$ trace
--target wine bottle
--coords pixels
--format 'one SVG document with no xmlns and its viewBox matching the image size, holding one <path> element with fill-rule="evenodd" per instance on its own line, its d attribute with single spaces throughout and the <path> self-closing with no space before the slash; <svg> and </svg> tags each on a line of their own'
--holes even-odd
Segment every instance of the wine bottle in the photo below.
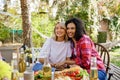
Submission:
<svg viewBox="0 0 120 80">
<path fill-rule="evenodd" d="M 17 59 L 15 58 L 13 58 L 11 62 L 12 70 L 11 76 L 11 80 L 18 80 L 18 76 L 19 72 L 18 72 Z"/>
<path fill-rule="evenodd" d="M 96 57 L 91 57 L 91 61 L 90 72 L 90 80 L 98 80 L 98 72 L 97 65 L 97 61 Z"/>
<path fill-rule="evenodd" d="M 51 66 L 49 62 L 48 57 L 45 57 L 44 60 L 43 68 L 42 71 L 43 69 L 43 74 L 46 80 L 51 80 L 52 73 L 51 69 Z"/>
<path fill-rule="evenodd" d="M 19 72 L 22 73 L 26 70 L 26 65 L 25 60 L 24 51 L 22 47 L 20 51 L 20 56 L 18 65 L 19 69 Z"/>
</svg>

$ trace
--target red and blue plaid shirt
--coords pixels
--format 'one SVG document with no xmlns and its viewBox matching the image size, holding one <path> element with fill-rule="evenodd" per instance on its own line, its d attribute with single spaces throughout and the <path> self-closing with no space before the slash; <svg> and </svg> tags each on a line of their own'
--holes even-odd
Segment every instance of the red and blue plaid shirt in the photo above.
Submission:
<svg viewBox="0 0 120 80">
<path fill-rule="evenodd" d="M 90 38 L 86 35 L 82 35 L 84 36 L 78 41 L 77 40 L 77 44 L 76 49 L 72 48 L 73 53 L 72 54 L 74 54 L 74 55 L 72 58 L 72 59 L 76 61 L 76 64 L 81 66 L 82 68 L 87 70 L 89 74 L 90 70 L 90 62 L 91 56 L 95 56 L 97 59 L 97 64 L 98 70 L 105 70 L 105 68 L 103 62 L 95 48 L 94 44 Z M 74 53 L 77 52 L 76 53 L 75 55 Z"/>
</svg>

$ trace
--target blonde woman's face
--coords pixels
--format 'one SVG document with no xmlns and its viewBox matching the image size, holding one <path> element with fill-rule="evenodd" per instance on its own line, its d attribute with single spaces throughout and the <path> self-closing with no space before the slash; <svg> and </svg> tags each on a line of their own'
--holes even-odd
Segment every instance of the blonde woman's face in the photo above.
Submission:
<svg viewBox="0 0 120 80">
<path fill-rule="evenodd" d="M 64 28 L 59 24 L 57 24 L 55 28 L 55 33 L 58 38 L 60 37 L 64 37 L 66 33 Z"/>
</svg>

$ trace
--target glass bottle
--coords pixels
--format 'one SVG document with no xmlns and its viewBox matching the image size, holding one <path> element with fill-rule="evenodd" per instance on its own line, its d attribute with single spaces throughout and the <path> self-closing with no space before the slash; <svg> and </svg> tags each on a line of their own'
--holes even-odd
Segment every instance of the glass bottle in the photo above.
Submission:
<svg viewBox="0 0 120 80">
<path fill-rule="evenodd" d="M 28 67 L 27 67 L 24 73 L 24 80 L 34 80 L 34 71 L 32 69 L 32 65 Z"/>
<path fill-rule="evenodd" d="M 31 49 L 26 49 L 25 52 L 25 57 L 26 67 L 30 67 L 30 66 L 32 63 L 32 55 L 31 57 L 32 54 Z"/>
<path fill-rule="evenodd" d="M 24 49 L 22 47 L 20 50 L 20 56 L 18 65 L 19 69 L 19 72 L 22 73 L 26 70 L 26 66 L 24 53 Z"/>
<path fill-rule="evenodd" d="M 49 62 L 47 55 L 44 59 L 44 62 L 42 70 L 43 70 L 43 74 L 45 78 L 45 80 L 51 80 L 51 77 L 52 73 L 51 66 Z"/>
<path fill-rule="evenodd" d="M 13 58 L 11 62 L 12 69 L 11 80 L 18 80 L 19 76 L 18 67 L 17 63 L 17 59 L 15 58 Z"/>
<path fill-rule="evenodd" d="M 98 80 L 98 72 L 97 65 L 97 61 L 96 57 L 91 57 L 91 61 L 90 72 L 90 80 Z"/>
<path fill-rule="evenodd" d="M 26 70 L 24 72 L 24 78 L 23 76 L 24 80 L 34 80 L 34 71 L 32 70 L 33 68 L 33 64 L 29 64 L 33 62 L 31 61 L 30 60 L 30 56 L 31 52 L 29 48 L 28 50 L 27 48 L 25 58 L 26 66 Z"/>
</svg>

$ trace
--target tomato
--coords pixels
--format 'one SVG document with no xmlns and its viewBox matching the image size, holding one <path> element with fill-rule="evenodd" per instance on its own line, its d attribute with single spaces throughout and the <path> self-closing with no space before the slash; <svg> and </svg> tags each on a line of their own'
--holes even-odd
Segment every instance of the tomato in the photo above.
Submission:
<svg viewBox="0 0 120 80">
<path fill-rule="evenodd" d="M 76 75 L 73 71 L 70 76 L 71 77 L 75 77 Z"/>
<path fill-rule="evenodd" d="M 64 73 L 65 76 L 68 76 L 72 78 L 72 80 L 80 80 L 82 78 L 80 77 L 76 76 L 80 74 L 80 71 L 78 70 L 75 71 L 69 71 Z"/>
<path fill-rule="evenodd" d="M 73 71 L 69 71 L 71 72 L 66 72 L 65 75 L 71 77 L 75 77 L 76 75 L 77 74 Z"/>
<path fill-rule="evenodd" d="M 39 73 L 39 71 L 37 71 L 33 73 L 35 74 L 33 75 L 38 75 Z"/>
<path fill-rule="evenodd" d="M 76 75 L 80 73 L 81 72 L 77 70 L 73 72 L 76 74 Z"/>
<path fill-rule="evenodd" d="M 67 72 L 63 74 L 67 75 L 65 76 L 69 76 L 69 72 Z"/>
</svg>

